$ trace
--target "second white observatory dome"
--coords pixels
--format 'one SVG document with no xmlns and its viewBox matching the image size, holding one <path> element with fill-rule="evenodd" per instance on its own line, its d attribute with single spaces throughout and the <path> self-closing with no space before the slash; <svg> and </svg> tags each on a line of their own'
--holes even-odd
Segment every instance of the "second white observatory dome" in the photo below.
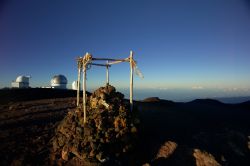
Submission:
<svg viewBox="0 0 250 166">
<path fill-rule="evenodd" d="M 73 81 L 72 84 L 72 88 L 73 90 L 77 90 L 78 85 L 77 84 L 78 81 Z M 80 85 L 80 91 L 81 89 L 81 83 Z"/>
<path fill-rule="evenodd" d="M 55 75 L 51 80 L 51 87 L 53 88 L 62 89 L 66 89 L 67 87 L 67 82 L 68 84 L 67 78 L 63 75 Z"/>
</svg>

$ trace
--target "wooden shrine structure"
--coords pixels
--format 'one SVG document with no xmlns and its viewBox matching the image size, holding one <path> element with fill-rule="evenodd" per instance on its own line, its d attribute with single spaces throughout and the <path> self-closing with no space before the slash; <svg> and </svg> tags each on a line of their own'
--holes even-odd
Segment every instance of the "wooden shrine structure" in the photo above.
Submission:
<svg viewBox="0 0 250 166">
<path fill-rule="evenodd" d="M 87 53 L 82 57 L 78 57 L 77 59 L 78 71 L 77 90 L 77 107 L 80 107 L 80 102 L 79 104 L 80 98 L 80 87 L 81 73 L 82 75 L 82 83 L 83 97 L 83 101 L 82 106 L 83 104 L 84 119 L 84 123 L 86 123 L 86 77 L 87 71 L 92 65 L 97 66 L 101 66 L 106 67 L 106 80 L 107 86 L 109 83 L 109 68 L 112 65 L 124 62 L 129 62 L 130 64 L 130 106 L 131 112 L 133 109 L 133 69 L 136 69 L 136 63 L 133 58 L 133 51 L 130 51 L 130 54 L 128 58 L 122 59 L 99 58 L 94 58 L 91 54 Z M 106 63 L 105 64 L 93 63 L 96 61 L 106 61 Z M 137 70 L 137 73 L 138 75 L 143 77 L 139 70 Z"/>
</svg>

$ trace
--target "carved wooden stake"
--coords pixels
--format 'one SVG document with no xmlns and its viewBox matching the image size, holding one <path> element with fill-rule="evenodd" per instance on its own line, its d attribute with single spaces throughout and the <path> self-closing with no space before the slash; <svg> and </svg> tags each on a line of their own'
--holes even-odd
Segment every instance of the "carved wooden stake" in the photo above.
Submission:
<svg viewBox="0 0 250 166">
<path fill-rule="evenodd" d="M 80 89 L 80 82 L 81 70 L 81 66 L 79 60 L 78 61 L 78 73 L 77 86 L 77 107 L 79 107 L 79 103 Z"/>
<path fill-rule="evenodd" d="M 109 85 L 109 65 L 107 60 L 106 65 L 107 63 L 106 68 L 106 84 Z"/>
<path fill-rule="evenodd" d="M 133 110 L 133 53 L 134 52 L 130 51 L 130 106 L 132 112 Z"/>
<path fill-rule="evenodd" d="M 85 63 L 83 59 L 83 103 L 84 118 L 84 125 L 86 122 L 86 65 L 84 63 Z"/>
</svg>

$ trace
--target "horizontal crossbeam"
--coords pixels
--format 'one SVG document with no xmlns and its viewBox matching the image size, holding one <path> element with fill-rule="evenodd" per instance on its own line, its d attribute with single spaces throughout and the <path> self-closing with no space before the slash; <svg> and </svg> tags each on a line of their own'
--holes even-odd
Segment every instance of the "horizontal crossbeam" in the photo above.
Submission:
<svg viewBox="0 0 250 166">
<path fill-rule="evenodd" d="M 92 65 L 98 66 L 102 66 L 107 67 L 105 66 L 111 67 L 111 65 L 109 64 L 102 64 L 90 63 Z"/>
<path fill-rule="evenodd" d="M 130 62 L 128 61 L 115 61 L 107 63 L 110 65 L 117 64 L 123 62 Z"/>
<path fill-rule="evenodd" d="M 102 60 L 115 61 L 129 61 L 129 59 L 117 59 L 103 58 L 92 58 L 92 60 Z"/>
</svg>

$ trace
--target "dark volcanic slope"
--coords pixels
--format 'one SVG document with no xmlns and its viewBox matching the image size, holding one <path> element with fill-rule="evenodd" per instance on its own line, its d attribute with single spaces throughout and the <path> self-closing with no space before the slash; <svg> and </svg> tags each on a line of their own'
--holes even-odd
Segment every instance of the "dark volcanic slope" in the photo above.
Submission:
<svg viewBox="0 0 250 166">
<path fill-rule="evenodd" d="M 160 102 L 158 104 L 150 105 L 149 102 L 143 102 L 138 104 L 141 109 L 142 130 L 143 130 L 141 137 L 144 142 L 140 145 L 145 159 L 152 159 L 147 162 L 153 165 L 200 165 L 196 163 L 201 160 L 208 161 L 208 154 L 211 154 L 218 163 L 222 165 L 250 165 L 250 123 L 249 119 L 250 115 L 250 109 L 245 102 L 243 108 L 242 105 L 233 105 L 225 104 L 212 100 L 203 100 L 199 99 L 189 103 L 176 103 L 173 105 L 166 103 L 165 105 Z M 154 158 L 160 153 L 166 154 L 164 158 L 157 159 Z M 171 156 L 169 155 L 176 143 L 178 145 Z M 163 147 L 165 143 L 167 146 Z"/>
<path fill-rule="evenodd" d="M 76 96 L 76 92 L 75 90 L 65 89 L 60 89 L 42 88 L 29 88 L 27 89 L 1 89 L 0 92 L 0 104 L 5 104 L 9 102 L 25 101 L 42 99 L 61 98 L 70 97 L 74 97 Z M 82 97 L 82 93 L 80 93 L 81 95 Z"/>
<path fill-rule="evenodd" d="M 138 145 L 135 151 L 131 153 L 129 160 L 132 165 L 141 165 L 147 163 L 151 165 L 202 165 L 201 162 L 208 161 L 214 165 L 218 164 L 230 166 L 237 165 L 250 165 L 250 120 L 249 122 L 250 113 L 249 102 L 232 105 L 209 100 L 198 100 L 188 103 L 179 103 L 153 98 L 135 103 L 139 109 L 139 115 L 141 119 L 140 135 Z M 64 98 L 63 93 L 69 93 L 65 96 L 72 94 L 74 96 L 75 92 L 65 91 L 58 91 L 59 95 L 52 89 L 42 89 L 38 95 L 38 89 L 27 89 L 22 91 L 11 91 L 12 95 L 3 96 L 5 92 L 1 91 L 0 120 L 0 157 L 1 155 L 0 165 L 28 165 L 48 165 L 48 161 L 49 149 L 48 145 L 49 141 L 53 136 L 55 128 L 68 111 L 75 109 L 75 97 L 70 97 Z M 48 98 L 40 100 L 33 100 L 39 98 Z M 18 101 L 23 98 L 27 101 Z M 15 98 L 14 96 L 20 96 Z"/>
</svg>

